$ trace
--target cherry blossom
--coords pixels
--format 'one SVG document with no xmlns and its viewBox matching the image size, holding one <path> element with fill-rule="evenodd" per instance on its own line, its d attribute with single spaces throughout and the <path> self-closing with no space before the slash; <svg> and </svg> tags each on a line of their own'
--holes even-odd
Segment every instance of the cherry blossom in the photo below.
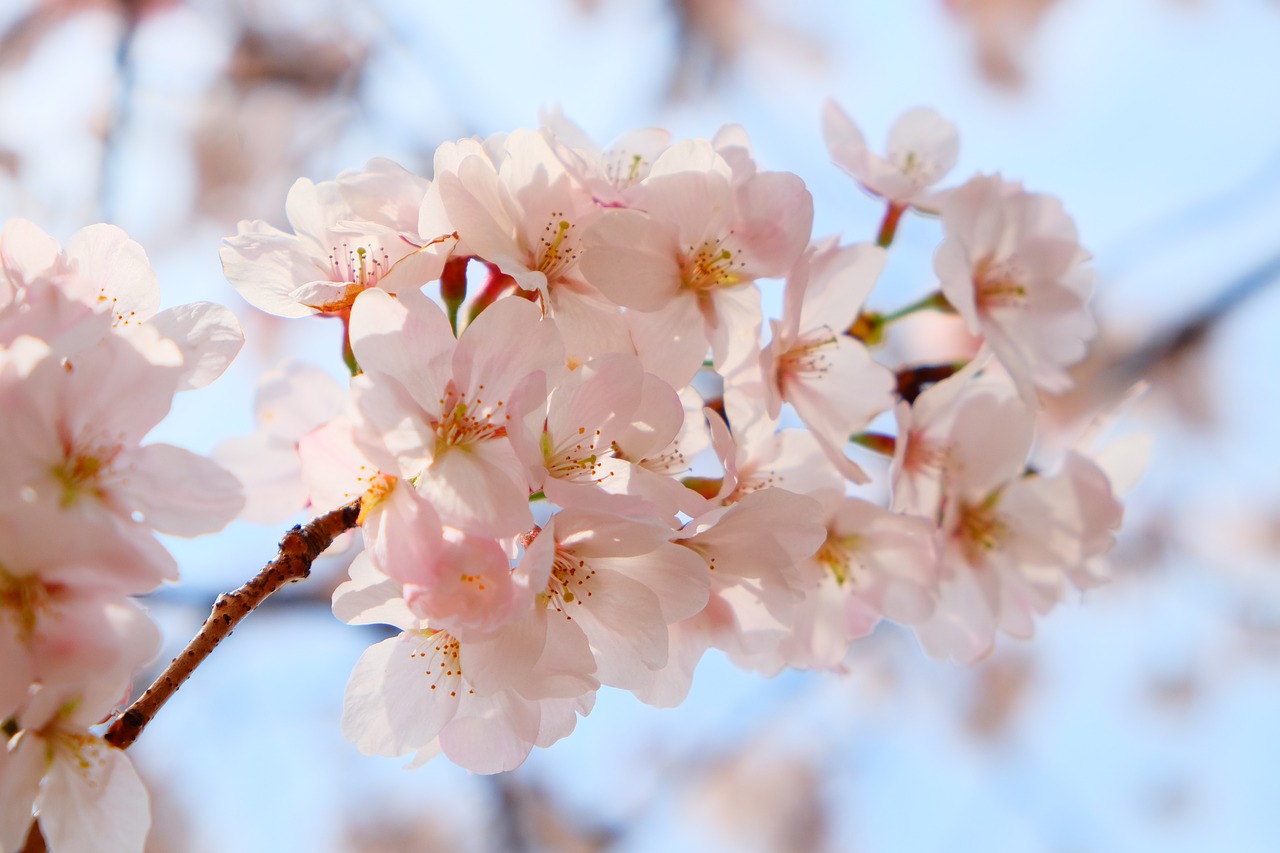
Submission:
<svg viewBox="0 0 1280 853">
<path fill-rule="evenodd" d="M 287 233 L 260 221 L 241 221 L 236 237 L 228 237 L 220 253 L 227 278 L 248 302 L 269 313 L 285 317 L 302 317 L 317 313 L 343 313 L 363 290 L 374 286 L 393 292 L 402 287 L 417 287 L 441 274 L 448 250 L 417 236 L 415 213 L 430 184 L 386 160 L 371 161 L 363 174 L 346 174 L 337 181 L 316 184 L 301 178 L 290 189 L 285 210 L 294 234 Z M 395 187 L 394 193 L 378 192 L 382 187 Z"/>
<path fill-rule="evenodd" d="M 807 254 L 787 280 L 782 320 L 772 320 L 773 338 L 760 356 L 769 414 L 777 418 L 783 400 L 792 404 L 828 456 L 847 478 L 859 483 L 867 482 L 867 475 L 843 453 L 849 436 L 865 427 L 874 416 L 893 406 L 894 375 L 875 361 L 861 343 L 843 332 L 853 321 L 886 261 L 884 250 L 868 245 L 841 247 L 830 244 Z"/>
<path fill-rule="evenodd" d="M 870 150 L 860 129 L 833 100 L 824 103 L 822 118 L 823 135 L 833 161 L 871 193 L 884 198 L 892 205 L 934 211 L 937 202 L 929 189 L 947 174 L 955 164 L 958 153 L 958 134 L 953 124 L 930 108 L 917 108 L 904 113 L 894 124 L 890 132 L 885 157 L 881 157 Z"/>
<path fill-rule="evenodd" d="M 977 176 L 948 194 L 943 210 L 944 239 L 935 256 L 935 267 L 945 295 L 975 334 L 980 334 L 1012 376 L 1024 400 L 1033 401 L 1037 387 L 1054 394 L 1072 386 L 1065 367 L 1082 359 L 1097 327 L 1087 307 L 1094 277 L 1087 252 L 1079 245 L 1075 226 L 1056 197 L 1025 192 L 1020 184 L 1007 182 L 998 176 Z"/>
<path fill-rule="evenodd" d="M 126 850 L 142 850 L 151 822 L 147 792 L 125 752 L 110 746 L 88 730 L 110 706 L 112 699 L 100 685 L 84 694 L 41 685 L 18 716 L 20 729 L 0 755 L 0 844 L 6 850 L 19 850 L 34 812 L 38 810 L 40 828 L 50 850 L 110 853 Z"/>
<path fill-rule="evenodd" d="M 351 322 L 352 347 L 365 372 L 351 383 L 360 417 L 355 440 L 381 469 L 415 481 L 417 488 L 433 502 L 446 523 L 477 535 L 509 536 L 529 529 L 533 522 L 527 503 L 529 491 L 526 473 L 507 438 L 508 423 L 517 411 L 535 407 L 564 369 L 564 350 L 554 323 L 543 319 L 537 307 L 521 299 L 501 299 L 482 314 L 455 343 L 447 318 L 436 304 L 416 291 L 401 292 L 399 300 L 379 291 L 368 291 L 355 302 Z"/>
<path fill-rule="evenodd" d="M 730 165 L 705 142 L 675 145 L 660 157 L 644 184 L 643 210 L 608 210 L 583 238 L 584 251 L 578 263 L 589 281 L 611 300 L 630 309 L 632 338 L 648 369 L 678 388 L 688 384 L 710 348 L 716 368 L 729 371 L 752 355 L 762 320 L 756 279 L 784 274 L 805 248 L 812 220 L 812 199 L 797 175 L 762 171 L 736 183 Z"/>
</svg>

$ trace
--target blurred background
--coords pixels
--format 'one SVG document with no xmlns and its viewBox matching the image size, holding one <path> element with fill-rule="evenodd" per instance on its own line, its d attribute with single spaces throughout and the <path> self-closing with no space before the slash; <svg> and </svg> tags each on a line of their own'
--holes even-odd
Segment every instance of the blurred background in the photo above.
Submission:
<svg viewBox="0 0 1280 853">
<path fill-rule="evenodd" d="M 1062 198 L 1096 259 L 1102 335 L 1062 413 L 1107 400 L 1138 379 L 1151 388 L 1119 410 L 1117 430 L 1155 436 L 1149 473 L 1132 494 L 1110 584 L 1052 613 L 1033 643 L 1002 642 L 986 663 L 968 670 L 929 662 L 909 635 L 886 625 L 853 649 L 846 676 L 799 673 L 764 680 L 708 655 L 684 706 L 658 711 L 609 689 L 573 735 L 504 777 L 473 777 L 440 759 L 418 770 L 358 755 L 339 733 L 342 691 L 355 658 L 381 634 L 337 623 L 327 604 L 346 567 L 338 556 L 248 620 L 175 697 L 132 751 L 153 793 L 152 851 L 1047 851 L 1272 851 L 1280 844 L 1280 259 L 1280 5 L 1269 0 L 519 0 L 444 4 L 397 0 L 3 0 L 0 4 L 0 216 L 27 216 L 62 240 L 88 222 L 113 221 L 146 247 L 170 305 L 203 299 L 225 303 L 242 318 L 249 344 L 236 364 L 215 386 L 183 397 L 155 437 L 203 451 L 252 429 L 252 382 L 287 354 L 342 374 L 338 323 L 275 320 L 251 309 L 223 280 L 216 250 L 241 218 L 284 225 L 284 193 L 299 175 L 322 181 L 383 155 L 426 175 L 440 141 L 537 125 L 539 109 L 556 105 L 603 144 L 625 130 L 660 124 L 680 136 L 709 136 L 726 121 L 746 127 L 762 168 L 798 172 L 816 197 L 816 233 L 871 240 L 883 211 L 828 161 L 817 121 L 823 98 L 837 98 L 877 148 L 901 111 L 932 105 L 960 126 L 961 163 L 946 184 L 992 170 Z M 215 538 L 172 542 L 184 579 L 147 602 L 168 636 L 165 661 L 194 633 L 217 593 L 247 580 L 272 554 L 283 529 L 236 524 Z M 907 219 L 872 307 L 893 308 L 931 287 L 937 222 Z"/>
</svg>

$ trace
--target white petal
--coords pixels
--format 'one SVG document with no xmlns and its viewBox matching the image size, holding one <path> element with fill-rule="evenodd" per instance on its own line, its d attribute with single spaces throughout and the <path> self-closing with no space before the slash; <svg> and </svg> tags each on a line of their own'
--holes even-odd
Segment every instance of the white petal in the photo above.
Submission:
<svg viewBox="0 0 1280 853">
<path fill-rule="evenodd" d="M 68 754 L 59 749 L 46 777 L 39 801 L 41 827 L 51 851 L 74 851 L 86 853 L 141 853 L 150 828 L 151 818 L 147 792 L 126 753 L 96 738 L 88 742 L 81 742 L 76 754 Z"/>
<path fill-rule="evenodd" d="M 197 302 L 170 308 L 155 315 L 151 320 L 164 337 L 174 341 L 182 352 L 184 361 L 182 377 L 177 390 L 182 391 L 203 387 L 218 378 L 238 354 L 244 343 L 244 336 L 239 321 L 231 311 L 221 305 L 205 302 Z"/>
</svg>

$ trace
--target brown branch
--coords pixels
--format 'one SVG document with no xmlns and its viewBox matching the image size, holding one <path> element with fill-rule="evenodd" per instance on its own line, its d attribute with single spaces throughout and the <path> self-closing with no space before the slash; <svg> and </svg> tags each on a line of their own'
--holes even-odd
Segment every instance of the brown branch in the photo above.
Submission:
<svg viewBox="0 0 1280 853">
<path fill-rule="evenodd" d="M 356 526 L 360 508 L 358 499 L 319 517 L 304 526 L 296 526 L 285 535 L 280 544 L 278 556 L 255 577 L 236 590 L 219 596 L 210 615 L 198 633 L 143 694 L 111 724 L 103 738 L 110 744 L 124 750 L 134 742 L 158 711 L 174 694 L 203 660 L 223 641 L 242 620 L 272 594 L 287 584 L 306 578 L 315 559 L 342 533 Z"/>
<path fill-rule="evenodd" d="M 47 849 L 47 843 L 40 828 L 39 822 L 33 820 L 23 846 L 18 853 L 46 853 Z"/>
<path fill-rule="evenodd" d="M 902 399 L 909 403 L 913 403 L 920 394 L 929 386 L 952 376 L 963 367 L 963 363 L 945 363 L 943 364 L 921 365 L 900 370 L 896 373 L 897 393 Z"/>
</svg>

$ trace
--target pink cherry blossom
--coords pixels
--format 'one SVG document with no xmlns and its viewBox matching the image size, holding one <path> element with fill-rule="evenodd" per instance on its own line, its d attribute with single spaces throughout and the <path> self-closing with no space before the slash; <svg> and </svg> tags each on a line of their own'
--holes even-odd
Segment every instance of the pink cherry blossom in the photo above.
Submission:
<svg viewBox="0 0 1280 853">
<path fill-rule="evenodd" d="M 523 532 L 532 527 L 527 476 L 507 437 L 508 422 L 519 413 L 540 405 L 548 383 L 555 383 L 564 369 L 564 351 L 554 322 L 543 319 L 536 305 L 514 297 L 495 302 L 455 340 L 442 309 L 417 291 L 406 291 L 397 299 L 375 289 L 360 296 L 351 314 L 352 347 L 365 372 L 351 381 L 359 418 L 356 441 L 378 467 L 416 482 L 417 488 L 434 504 L 445 523 L 476 535 L 507 536 Z"/>
<path fill-rule="evenodd" d="M 133 541 L 142 565 L 149 565 L 157 581 L 172 574 L 172 563 L 150 536 L 151 530 L 189 537 L 221 529 L 240 509 L 244 500 L 238 480 L 212 461 L 179 447 L 157 443 L 142 445 L 140 439 L 166 415 L 183 367 L 178 347 L 147 326 L 126 336 L 111 335 L 67 360 L 48 352 L 28 365 L 24 376 L 7 375 L 0 383 L 0 396 L 14 439 L 0 448 L 0 513 L 37 504 L 56 507 L 65 525 L 84 525 L 90 536 Z"/>
<path fill-rule="evenodd" d="M 51 852 L 73 850 L 89 853 L 141 853 L 151 823 L 147 792 L 125 752 L 110 745 L 88 730 L 106 714 L 123 690 L 124 682 L 109 672 L 82 687 L 39 685 L 15 719 L 19 730 L 0 753 L 0 845 L 6 850 L 18 850 L 36 811 L 42 833 Z M 154 654 L 158 634 L 152 629 L 150 654 Z"/>
<path fill-rule="evenodd" d="M 284 232 L 261 221 L 241 221 L 236 237 L 228 237 L 220 253 L 227 278 L 246 300 L 263 311 L 283 317 L 300 317 L 318 313 L 343 313 L 363 290 L 376 286 L 393 293 L 404 287 L 418 287 L 439 276 L 451 246 L 421 240 L 417 235 L 414 196 L 419 204 L 430 183 L 383 159 L 370 162 L 364 174 L 346 174 L 335 181 L 316 184 L 302 178 L 290 189 L 285 210 L 294 233 Z M 377 190 L 392 186 L 389 204 Z"/>
<path fill-rule="evenodd" d="M 1087 307 L 1094 277 L 1088 254 L 1079 244 L 1075 226 L 1056 197 L 1025 192 L 1020 184 L 1007 182 L 998 176 L 977 176 L 949 193 L 942 210 L 945 239 L 935 255 L 935 267 L 945 296 L 961 315 L 972 332 L 981 335 L 1013 378 L 1023 399 L 1034 401 L 1036 387 L 1054 394 L 1068 389 L 1072 383 L 1064 368 L 1082 359 L 1097 327 Z"/>
<path fill-rule="evenodd" d="M 309 496 L 299 455 L 299 445 L 305 436 L 337 418 L 345 406 L 346 392 L 328 373 L 316 366 L 289 360 L 263 374 L 259 379 L 254 399 L 254 411 L 257 428 L 252 434 L 227 440 L 214 449 L 212 458 L 237 476 L 245 488 L 246 504 L 240 515 L 243 520 L 266 524 L 283 522 L 307 504 Z M 331 504 L 316 504 L 318 508 L 328 510 L 346 501 Z"/>
<path fill-rule="evenodd" d="M 687 385 L 710 349 L 717 369 L 730 370 L 754 354 L 762 319 L 756 279 L 785 274 L 806 246 L 812 221 L 812 200 L 801 179 L 789 173 L 759 172 L 737 183 L 728 164 L 705 143 L 675 145 L 658 160 L 644 186 L 644 210 L 609 210 L 583 238 L 584 249 L 579 264 L 588 281 L 614 302 L 628 308 L 633 340 L 647 368 L 677 388 Z"/>
<path fill-rule="evenodd" d="M 776 419 L 783 401 L 791 403 L 833 463 L 848 478 L 858 483 L 867 483 L 867 475 L 843 453 L 850 435 L 864 429 L 873 417 L 893 406 L 894 374 L 873 360 L 864 345 L 844 332 L 853 321 L 885 263 L 884 250 L 868 245 L 841 247 L 830 244 L 806 255 L 788 278 L 782 320 L 773 322 L 773 338 L 759 358 L 766 387 L 768 412 Z"/>
<path fill-rule="evenodd" d="M 928 190 L 949 172 L 955 164 L 958 153 L 958 136 L 955 126 L 932 109 L 917 108 L 904 113 L 895 123 L 890 131 L 885 158 L 871 151 L 860 129 L 833 100 L 824 103 L 822 118 L 823 133 L 828 150 L 834 162 L 870 192 L 902 207 L 910 206 L 929 211 L 934 210 L 936 202 Z"/>
</svg>

